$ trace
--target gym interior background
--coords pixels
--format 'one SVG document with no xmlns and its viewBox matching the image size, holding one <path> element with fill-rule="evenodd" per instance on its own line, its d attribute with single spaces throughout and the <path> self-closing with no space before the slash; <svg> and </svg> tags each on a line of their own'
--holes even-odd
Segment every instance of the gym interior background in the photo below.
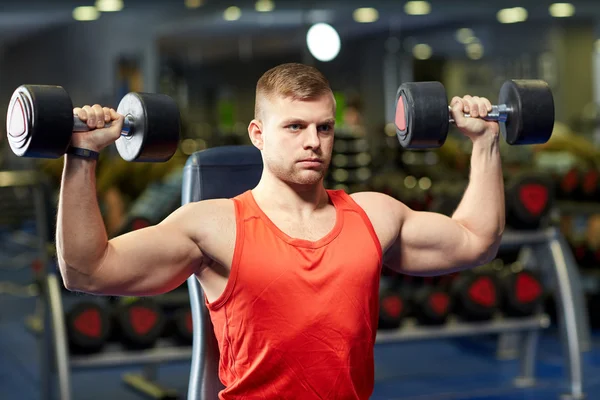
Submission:
<svg viewBox="0 0 600 400">
<path fill-rule="evenodd" d="M 555 126 L 549 143 L 530 146 L 502 146 L 509 228 L 497 261 L 469 273 L 435 279 L 410 279 L 385 273 L 382 277 L 380 328 L 376 348 L 376 386 L 372 399 L 549 399 L 564 394 L 600 398 L 600 348 L 595 330 L 600 322 L 594 311 L 600 297 L 600 150 L 600 3 L 582 0 L 573 3 L 439 0 L 423 1 L 327 1 L 97 0 L 3 0 L 0 12 L 0 108 L 6 110 L 13 91 L 23 83 L 64 86 L 75 105 L 98 103 L 116 108 L 121 98 L 130 91 L 158 92 L 171 96 L 179 105 L 182 121 L 181 141 L 175 156 L 167 163 L 130 163 L 122 160 L 113 147 L 104 151 L 98 164 L 98 196 L 110 236 L 158 222 L 181 204 L 182 167 L 191 153 L 218 146 L 249 144 L 246 128 L 253 115 L 255 81 L 269 68 L 282 62 L 301 62 L 317 66 L 330 80 L 338 102 L 335 155 L 326 185 L 350 191 L 381 190 L 418 209 L 452 213 L 468 178 L 469 143 L 451 128 L 444 147 L 426 150 L 405 150 L 399 145 L 394 126 L 396 91 L 405 82 L 440 81 L 449 96 L 471 94 L 496 100 L 502 83 L 508 79 L 541 79 L 548 83 L 554 95 Z M 148 299 L 101 298 L 59 290 L 60 301 L 50 304 L 49 280 L 55 273 L 53 234 L 62 160 L 18 157 L 10 151 L 4 132 L 0 139 L 0 359 L 0 391 L 6 399 L 58 398 L 56 386 L 66 385 L 73 399 L 185 398 L 188 383 L 191 335 L 186 284 L 165 296 Z M 68 358 L 56 357 L 55 342 L 69 343 Z M 63 325 L 43 324 L 58 315 L 64 316 Z"/>
</svg>

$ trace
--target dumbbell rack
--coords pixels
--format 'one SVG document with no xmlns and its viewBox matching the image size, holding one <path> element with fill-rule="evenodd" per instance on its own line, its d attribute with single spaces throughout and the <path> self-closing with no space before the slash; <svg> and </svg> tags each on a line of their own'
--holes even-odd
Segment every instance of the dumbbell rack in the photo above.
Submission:
<svg viewBox="0 0 600 400">
<path fill-rule="evenodd" d="M 521 249 L 521 254 L 529 259 L 523 261 L 529 265 L 534 264 L 539 268 L 544 280 L 544 286 L 554 290 L 557 304 L 557 316 L 564 357 L 567 364 L 569 391 L 564 398 L 581 399 L 583 395 L 581 352 L 588 349 L 590 342 L 586 305 L 583 295 L 579 273 L 572 254 L 563 236 L 557 228 L 550 228 L 546 230 L 530 232 L 506 232 L 503 236 L 501 250 Z M 517 387 L 527 387 L 533 385 L 535 381 L 534 373 L 539 332 L 551 324 L 548 315 L 542 314 L 523 318 L 499 318 L 483 322 L 470 323 L 451 321 L 445 325 L 433 327 L 405 326 L 393 331 L 377 332 L 376 343 L 418 341 L 489 334 L 500 334 L 498 352 L 518 354 L 521 368 L 520 375 L 514 380 Z"/>
<path fill-rule="evenodd" d="M 76 371 L 91 370 L 97 368 L 132 366 L 144 366 L 143 374 L 139 376 L 130 374 L 125 377 L 125 383 L 137 390 L 141 386 L 152 386 L 157 390 L 165 390 L 154 383 L 157 366 L 164 363 L 191 360 L 191 346 L 174 346 L 167 340 L 161 338 L 153 348 L 139 351 L 125 350 L 118 344 L 108 343 L 101 353 L 88 355 L 71 355 L 68 348 L 60 279 L 56 271 L 49 271 L 43 292 L 46 300 L 45 315 L 49 317 L 44 319 L 44 330 L 45 334 L 42 341 L 42 355 L 44 359 L 41 364 L 41 378 L 43 399 L 54 399 L 57 391 L 60 396 L 56 397 L 61 400 L 69 400 L 73 398 L 71 391 L 71 373 Z M 58 387 L 53 386 L 57 379 Z M 143 385 L 136 384 L 143 381 Z"/>
<path fill-rule="evenodd" d="M 502 249 L 525 248 L 530 250 L 543 274 L 546 286 L 554 288 L 557 294 L 558 320 L 568 373 L 569 391 L 570 398 L 581 398 L 583 393 L 581 351 L 589 346 L 589 331 L 587 319 L 586 305 L 583 300 L 580 279 L 571 254 L 559 230 L 552 228 L 544 231 L 528 232 L 508 232 L 503 235 Z M 125 351 L 117 345 L 108 345 L 102 353 L 83 356 L 70 356 L 68 349 L 59 278 L 55 271 L 49 271 L 43 292 L 47 306 L 43 345 L 45 360 L 42 364 L 42 393 L 50 399 L 54 382 L 56 378 L 61 400 L 72 399 L 70 379 L 72 371 L 114 366 L 129 366 L 142 365 L 151 367 L 145 371 L 152 371 L 152 366 L 169 362 L 191 360 L 192 347 L 174 347 L 162 341 L 153 349 L 138 351 Z M 380 344 L 393 342 L 418 341 L 489 334 L 505 334 L 516 333 L 525 334 L 518 344 L 521 366 L 520 376 L 515 380 L 516 385 L 522 387 L 531 385 L 535 382 L 534 371 L 538 338 L 540 330 L 549 326 L 549 317 L 543 314 L 525 318 L 497 319 L 490 321 L 473 323 L 451 322 L 441 327 L 407 327 L 391 332 L 378 332 L 375 342 Z M 152 372 L 148 372 L 145 378 L 152 380 Z"/>
</svg>

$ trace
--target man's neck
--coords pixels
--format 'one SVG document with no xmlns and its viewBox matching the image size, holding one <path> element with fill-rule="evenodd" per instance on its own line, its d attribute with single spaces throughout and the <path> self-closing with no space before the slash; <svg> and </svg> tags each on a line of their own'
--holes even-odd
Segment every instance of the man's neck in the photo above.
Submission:
<svg viewBox="0 0 600 400">
<path fill-rule="evenodd" d="M 258 202 L 264 205 L 275 207 L 279 209 L 294 213 L 302 214 L 311 213 L 326 206 L 329 202 L 329 198 L 321 180 L 318 184 L 304 185 L 292 184 L 272 178 L 263 177 L 259 183 L 252 191 L 253 195 Z"/>
</svg>

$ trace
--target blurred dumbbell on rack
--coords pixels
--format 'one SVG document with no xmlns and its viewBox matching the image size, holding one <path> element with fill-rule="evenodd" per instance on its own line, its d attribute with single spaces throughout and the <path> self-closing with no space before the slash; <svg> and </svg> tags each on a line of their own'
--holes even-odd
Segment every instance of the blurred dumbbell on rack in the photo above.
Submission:
<svg viewBox="0 0 600 400">
<path fill-rule="evenodd" d="M 334 145 L 331 164 L 328 175 L 326 179 L 327 186 L 336 189 L 342 189 L 349 192 L 368 187 L 373 174 L 372 167 L 372 157 L 370 153 L 370 147 L 366 138 L 354 135 L 342 131 L 336 133 L 336 141 Z"/>
<path fill-rule="evenodd" d="M 410 311 L 408 297 L 406 293 L 404 285 L 405 277 L 391 273 L 389 276 L 381 276 L 379 295 L 379 315 L 378 330 L 390 330 L 399 329 Z"/>
<path fill-rule="evenodd" d="M 523 172 L 506 177 L 505 188 L 506 223 L 509 228 L 517 230 L 527 230 L 540 229 L 544 224 L 549 222 L 550 214 L 554 205 L 554 186 L 552 180 L 547 174 L 535 172 Z M 430 195 L 432 200 L 429 210 L 449 216 L 456 210 L 465 192 L 468 182 L 464 181 L 446 181 L 439 183 L 434 183 Z"/>
<path fill-rule="evenodd" d="M 412 297 L 413 311 L 412 316 L 415 317 L 417 324 L 422 325 L 441 325 L 447 322 L 447 320 L 452 310 L 453 306 L 452 298 L 448 288 L 447 282 L 451 279 L 450 275 L 439 277 L 430 277 L 422 278 Z"/>
<path fill-rule="evenodd" d="M 488 320 L 500 315 L 507 317 L 525 317 L 543 311 L 545 300 L 545 290 L 539 274 L 535 271 L 524 269 L 520 263 L 505 265 L 500 259 L 472 270 L 461 272 L 458 277 L 451 284 L 451 291 L 454 305 L 453 312 L 462 320 Z"/>
<path fill-rule="evenodd" d="M 575 238 L 571 237 L 567 239 L 576 262 L 579 267 L 583 269 L 593 269 L 600 268 L 600 248 L 597 248 L 588 242 L 586 238 Z"/>
<path fill-rule="evenodd" d="M 562 200 L 578 202 L 595 202 L 600 201 L 600 172 L 596 166 L 573 166 L 563 173 L 557 176 L 557 197 Z"/>
</svg>

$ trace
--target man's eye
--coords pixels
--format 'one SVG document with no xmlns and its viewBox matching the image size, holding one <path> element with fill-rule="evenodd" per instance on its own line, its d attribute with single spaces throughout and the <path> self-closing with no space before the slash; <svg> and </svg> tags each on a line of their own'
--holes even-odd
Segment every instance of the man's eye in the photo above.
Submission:
<svg viewBox="0 0 600 400">
<path fill-rule="evenodd" d="M 332 130 L 334 128 L 330 125 L 322 125 L 319 127 L 319 131 L 326 132 L 328 132 Z"/>
<path fill-rule="evenodd" d="M 288 125 L 288 129 L 293 130 L 291 131 L 296 131 L 301 129 L 301 126 L 298 124 L 291 124 L 293 125 Z"/>
</svg>

